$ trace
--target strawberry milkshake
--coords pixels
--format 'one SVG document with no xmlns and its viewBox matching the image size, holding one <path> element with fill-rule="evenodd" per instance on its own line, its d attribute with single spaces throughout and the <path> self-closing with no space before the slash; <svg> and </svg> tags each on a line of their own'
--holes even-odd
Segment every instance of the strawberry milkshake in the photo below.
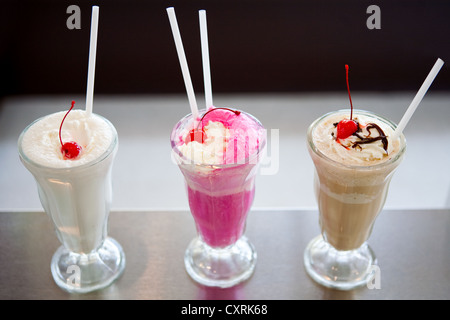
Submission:
<svg viewBox="0 0 450 320">
<path fill-rule="evenodd" d="M 186 253 L 185 261 L 188 272 L 198 281 L 207 285 L 225 287 L 236 284 L 251 275 L 256 257 L 256 253 L 244 235 L 246 219 L 252 204 L 255 192 L 255 178 L 261 153 L 265 146 L 266 141 L 264 128 L 256 118 L 244 112 L 227 108 L 213 108 L 203 111 L 198 119 L 192 119 L 192 115 L 188 115 L 179 122 L 172 131 L 171 140 L 174 158 L 185 178 L 190 209 L 195 222 L 199 237 L 192 242 Z M 240 271 L 234 270 L 238 265 L 229 265 L 232 250 L 240 245 L 247 254 L 240 254 L 240 259 L 249 255 L 250 262 L 246 261 Z M 204 270 L 198 270 L 200 264 L 207 264 L 212 274 L 206 275 Z M 217 265 L 208 260 L 212 255 L 216 255 Z M 199 257 L 195 256 L 200 246 L 203 254 Z"/>
</svg>

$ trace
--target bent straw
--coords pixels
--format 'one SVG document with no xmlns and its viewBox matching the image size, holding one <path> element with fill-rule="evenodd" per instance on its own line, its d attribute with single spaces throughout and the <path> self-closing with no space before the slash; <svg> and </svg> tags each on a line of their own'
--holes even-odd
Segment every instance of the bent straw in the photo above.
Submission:
<svg viewBox="0 0 450 320">
<path fill-rule="evenodd" d="M 194 125 L 198 117 L 198 109 L 192 84 L 189 71 L 181 37 L 174 9 L 173 7 L 170 7 L 165 10 L 167 11 L 171 27 L 175 43 L 182 72 L 184 80 L 189 102 L 194 121 Z"/>
<path fill-rule="evenodd" d="M 96 56 L 97 40 L 98 26 L 99 10 L 99 6 L 93 6 L 92 9 L 91 27 L 90 40 L 89 54 L 88 71 L 87 87 L 86 100 L 86 113 L 88 117 L 92 114 L 93 104 L 94 81 L 95 71 Z"/>
<path fill-rule="evenodd" d="M 439 72 L 444 63 L 440 58 L 438 58 L 430 72 L 411 103 L 398 125 L 393 135 L 394 140 L 400 136 L 418 106 L 426 93 L 428 89 Z"/>
<path fill-rule="evenodd" d="M 210 70 L 209 56 L 208 41 L 207 27 L 206 12 L 205 10 L 200 10 L 199 13 L 200 30 L 201 38 L 201 44 L 202 56 L 203 68 L 204 84 L 206 107 L 206 111 L 213 107 L 212 90 Z"/>
</svg>

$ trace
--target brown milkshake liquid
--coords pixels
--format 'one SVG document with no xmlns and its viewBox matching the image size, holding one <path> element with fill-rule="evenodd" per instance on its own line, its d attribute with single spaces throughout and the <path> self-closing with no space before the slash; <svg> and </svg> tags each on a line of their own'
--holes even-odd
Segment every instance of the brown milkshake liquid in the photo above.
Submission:
<svg viewBox="0 0 450 320">
<path fill-rule="evenodd" d="M 369 237 L 376 217 L 383 207 L 394 169 L 398 166 L 405 150 L 406 145 L 403 135 L 394 141 L 390 140 L 396 127 L 392 122 L 369 112 L 358 110 L 353 110 L 353 120 L 358 124 L 358 130 L 350 136 L 344 139 L 337 138 L 337 122 L 349 117 L 350 110 L 343 110 L 328 114 L 315 121 L 308 130 L 308 149 L 316 168 L 315 179 L 315 191 L 320 213 L 320 224 L 323 236 L 336 250 L 351 250 L 359 248 Z"/>
</svg>

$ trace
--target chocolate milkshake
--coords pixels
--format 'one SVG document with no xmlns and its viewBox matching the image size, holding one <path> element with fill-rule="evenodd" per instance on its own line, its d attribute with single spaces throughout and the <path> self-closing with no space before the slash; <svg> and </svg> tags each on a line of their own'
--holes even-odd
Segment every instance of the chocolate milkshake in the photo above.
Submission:
<svg viewBox="0 0 450 320">
<path fill-rule="evenodd" d="M 319 218 L 321 234 L 309 243 L 304 254 L 304 262 L 307 273 L 317 282 L 328 287 L 344 290 L 349 290 L 368 283 L 374 276 L 373 266 L 377 263 L 375 255 L 367 243 L 374 223 L 377 216 L 384 206 L 390 181 L 395 170 L 402 160 L 406 147 L 404 135 L 393 138 L 396 125 L 390 121 L 372 112 L 353 110 L 343 110 L 329 113 L 314 121 L 307 131 L 308 149 L 315 166 L 314 186 L 319 209 Z"/>
<path fill-rule="evenodd" d="M 401 136 L 395 140 L 391 139 L 396 125 L 386 119 L 369 112 L 358 110 L 353 111 L 353 119 L 357 124 L 357 131 L 344 139 L 338 137 L 338 123 L 350 114 L 350 109 L 330 113 L 316 120 L 310 127 L 308 131 L 308 149 L 316 168 L 315 181 L 315 189 L 320 215 L 320 224 L 323 236 L 336 250 L 351 250 L 359 248 L 369 237 L 375 219 L 385 203 L 388 187 L 394 171 L 400 163 L 405 151 L 405 138 Z"/>
<path fill-rule="evenodd" d="M 375 255 L 367 243 L 376 218 L 383 207 L 387 196 L 389 184 L 395 170 L 402 160 L 406 149 L 406 140 L 402 133 L 404 128 L 442 66 L 444 61 L 438 59 L 402 118 L 398 126 L 389 120 L 368 111 L 354 110 L 351 97 L 348 76 L 349 66 L 345 65 L 347 87 L 351 109 L 328 113 L 313 122 L 307 132 L 308 149 L 315 166 L 315 191 L 318 204 L 321 235 L 311 240 L 304 252 L 304 263 L 306 271 L 316 282 L 328 287 L 344 290 L 349 290 L 368 283 L 375 277 L 377 268 L 373 268 L 377 263 Z"/>
</svg>

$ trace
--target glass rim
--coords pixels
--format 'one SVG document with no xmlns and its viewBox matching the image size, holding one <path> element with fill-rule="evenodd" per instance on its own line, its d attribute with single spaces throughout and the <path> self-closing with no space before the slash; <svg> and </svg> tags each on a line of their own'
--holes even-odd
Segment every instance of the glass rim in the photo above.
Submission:
<svg viewBox="0 0 450 320">
<path fill-rule="evenodd" d="M 343 167 L 348 169 L 363 170 L 372 170 L 384 167 L 397 162 L 402 158 L 406 150 L 406 139 L 403 133 L 400 136 L 400 144 L 401 144 L 399 152 L 393 157 L 383 162 L 372 165 L 357 165 L 345 164 L 332 159 L 319 150 L 316 146 L 312 140 L 312 133 L 316 126 L 324 119 L 329 116 L 334 114 L 345 113 L 350 113 L 350 109 L 339 109 L 341 110 L 332 111 L 325 114 L 313 121 L 307 130 L 307 142 L 309 149 L 313 151 L 317 156 L 330 162 L 337 166 Z M 382 116 L 371 111 L 360 109 L 353 109 L 353 114 L 369 115 L 374 116 L 384 122 L 388 125 L 395 131 L 397 124 L 390 120 Z"/>
<path fill-rule="evenodd" d="M 93 166 L 107 158 L 111 154 L 117 149 L 118 143 L 118 136 L 117 131 L 113 124 L 109 120 L 102 116 L 94 113 L 92 113 L 91 116 L 96 116 L 106 122 L 113 131 L 113 138 L 110 144 L 106 150 L 100 156 L 93 160 L 83 164 L 67 167 L 54 167 L 41 164 L 36 162 L 32 160 L 27 156 L 23 150 L 22 145 L 22 141 L 25 134 L 33 125 L 50 115 L 43 116 L 35 120 L 28 125 L 24 129 L 19 136 L 17 144 L 20 158 L 25 162 L 37 168 L 42 169 L 50 170 L 60 172 L 66 172 L 74 170 L 80 170 Z"/>
<path fill-rule="evenodd" d="M 191 159 L 186 157 L 179 149 L 177 144 L 175 140 L 177 138 L 176 134 L 181 125 L 186 121 L 192 117 L 192 113 L 189 113 L 178 121 L 173 128 L 170 136 L 171 146 L 172 152 L 182 161 L 176 161 L 180 165 L 185 165 L 213 169 L 221 169 L 241 166 L 251 164 L 258 164 L 260 157 L 266 146 L 266 134 L 262 135 L 262 139 L 259 144 L 258 151 L 254 154 L 252 156 L 246 157 L 244 161 L 238 161 L 237 163 L 219 164 L 212 164 L 196 163 Z M 252 115 L 246 112 L 239 109 L 234 109 L 244 114 L 256 122 L 264 130 L 266 130 L 258 119 Z M 206 109 L 199 110 L 199 114 L 206 112 Z"/>
</svg>

